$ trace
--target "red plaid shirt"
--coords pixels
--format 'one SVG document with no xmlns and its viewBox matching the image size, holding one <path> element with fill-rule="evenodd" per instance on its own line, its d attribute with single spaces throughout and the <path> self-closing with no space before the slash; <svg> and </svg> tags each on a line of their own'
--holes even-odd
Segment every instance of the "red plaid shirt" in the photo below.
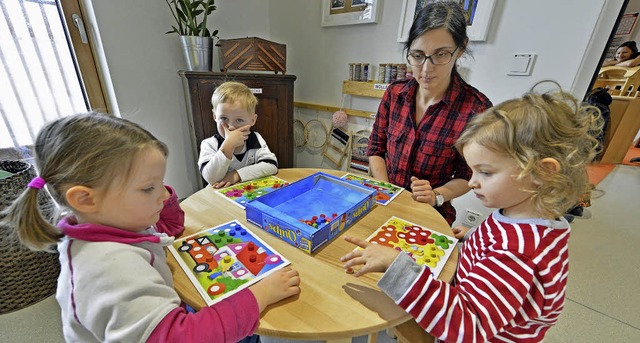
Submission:
<svg viewBox="0 0 640 343">
<path fill-rule="evenodd" d="M 381 101 L 371 135 L 367 152 L 367 156 L 379 156 L 385 158 L 389 182 L 410 190 L 411 175 L 429 181 L 433 188 L 440 187 L 454 178 L 470 180 L 471 171 L 462 157 L 454 148 L 454 144 L 472 115 L 482 112 L 492 106 L 490 100 L 483 94 L 462 80 L 460 76 L 454 72 L 450 86 L 440 101 L 429 107 L 416 129 L 415 120 L 415 99 L 419 83 L 413 78 L 395 82 L 388 87 Z M 455 219 L 455 208 L 447 201 L 443 206 L 436 208 L 451 225 Z"/>
</svg>

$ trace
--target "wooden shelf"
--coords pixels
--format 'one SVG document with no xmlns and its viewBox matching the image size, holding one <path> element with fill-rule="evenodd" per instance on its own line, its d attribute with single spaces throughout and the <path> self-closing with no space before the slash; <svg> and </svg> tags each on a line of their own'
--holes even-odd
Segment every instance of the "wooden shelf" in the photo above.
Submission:
<svg viewBox="0 0 640 343">
<path fill-rule="evenodd" d="M 343 82 L 342 93 L 351 95 L 381 99 L 388 85 L 384 83 L 369 82 L 351 81 L 345 80 Z M 342 108 L 337 107 L 305 102 L 294 102 L 294 106 L 304 108 L 328 112 L 336 112 Z M 342 110 L 349 115 L 367 118 L 371 119 L 375 119 L 377 113 L 373 112 L 354 109 L 344 108 Z"/>
<path fill-rule="evenodd" d="M 305 102 L 294 102 L 294 106 L 297 107 L 310 109 L 327 112 L 333 113 L 341 109 L 338 107 L 324 105 Z M 363 110 L 348 109 L 342 108 L 343 111 L 350 115 L 372 119 L 375 119 L 376 114 L 375 112 L 361 111 Z"/>
<path fill-rule="evenodd" d="M 345 94 L 368 97 L 378 98 L 382 98 L 383 95 L 388 85 L 387 83 L 367 82 L 352 81 L 344 80 L 343 83 L 342 93 Z"/>
</svg>

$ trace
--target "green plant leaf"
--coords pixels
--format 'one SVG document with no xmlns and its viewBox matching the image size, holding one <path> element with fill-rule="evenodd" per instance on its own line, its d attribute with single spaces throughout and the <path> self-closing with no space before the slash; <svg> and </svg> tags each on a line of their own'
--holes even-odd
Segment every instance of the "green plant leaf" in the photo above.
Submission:
<svg viewBox="0 0 640 343">
<path fill-rule="evenodd" d="M 218 30 L 214 30 L 212 34 L 207 27 L 207 16 L 217 9 L 214 0 L 165 0 L 177 25 L 178 26 L 172 25 L 172 30 L 166 33 L 177 33 L 181 35 L 196 35 L 206 37 L 217 36 Z"/>
</svg>

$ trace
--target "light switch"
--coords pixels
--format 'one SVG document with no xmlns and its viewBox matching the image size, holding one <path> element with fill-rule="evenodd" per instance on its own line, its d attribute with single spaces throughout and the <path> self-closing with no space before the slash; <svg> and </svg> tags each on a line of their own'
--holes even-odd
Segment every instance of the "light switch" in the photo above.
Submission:
<svg viewBox="0 0 640 343">
<path fill-rule="evenodd" d="M 526 76 L 531 74 L 533 66 L 536 56 L 536 54 L 522 53 L 513 54 L 509 69 L 506 75 Z"/>
</svg>

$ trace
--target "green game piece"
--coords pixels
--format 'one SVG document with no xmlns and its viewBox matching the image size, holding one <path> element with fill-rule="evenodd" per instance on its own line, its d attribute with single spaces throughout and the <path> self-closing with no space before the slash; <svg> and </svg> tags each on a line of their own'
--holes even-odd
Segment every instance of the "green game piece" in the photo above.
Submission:
<svg viewBox="0 0 640 343">
<path fill-rule="evenodd" d="M 14 174 L 4 170 L 0 170 L 0 179 L 4 179 L 9 177 L 13 175 Z"/>
</svg>

